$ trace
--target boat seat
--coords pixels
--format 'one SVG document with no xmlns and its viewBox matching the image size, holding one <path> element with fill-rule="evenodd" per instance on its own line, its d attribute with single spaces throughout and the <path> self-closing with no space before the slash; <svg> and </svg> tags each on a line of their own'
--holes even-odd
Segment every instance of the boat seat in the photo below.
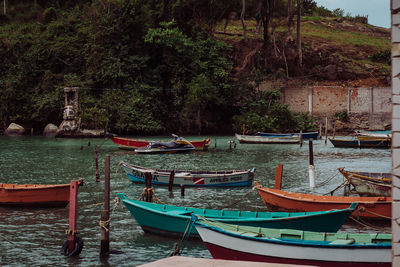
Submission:
<svg viewBox="0 0 400 267">
<path fill-rule="evenodd" d="M 330 244 L 337 245 L 343 245 L 352 244 L 356 241 L 353 239 L 337 239 L 331 242 L 330 243 Z"/>
</svg>

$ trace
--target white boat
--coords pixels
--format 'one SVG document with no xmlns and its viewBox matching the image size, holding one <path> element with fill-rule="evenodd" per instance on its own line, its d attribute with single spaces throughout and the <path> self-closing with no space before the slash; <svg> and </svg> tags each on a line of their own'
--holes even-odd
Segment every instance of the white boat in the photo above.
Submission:
<svg viewBox="0 0 400 267">
<path fill-rule="evenodd" d="M 194 221 L 196 229 L 212 256 L 217 259 L 264 262 L 275 263 L 295 264 L 319 266 L 391 266 L 392 256 L 391 250 L 392 244 L 392 235 L 385 233 L 375 233 L 371 234 L 363 233 L 337 233 L 311 232 L 296 230 L 263 228 L 255 227 L 232 225 L 208 220 L 203 217 Z"/>
<path fill-rule="evenodd" d="M 173 186 L 179 186 L 182 184 L 186 186 L 201 187 L 221 187 L 244 186 L 251 186 L 253 181 L 255 172 L 255 168 L 244 170 L 223 170 L 219 171 L 185 170 L 162 169 L 158 169 L 142 167 L 123 162 L 120 162 L 120 164 L 132 182 L 139 183 L 145 183 L 145 173 L 151 173 L 152 177 L 152 184 L 161 185 L 169 185 L 169 181 L 171 172 L 174 172 Z"/>
<path fill-rule="evenodd" d="M 240 143 L 257 144 L 297 144 L 301 142 L 301 140 L 300 136 L 276 136 L 272 137 L 270 136 L 250 135 L 244 135 L 236 134 L 235 132 L 235 137 L 237 138 Z"/>
</svg>

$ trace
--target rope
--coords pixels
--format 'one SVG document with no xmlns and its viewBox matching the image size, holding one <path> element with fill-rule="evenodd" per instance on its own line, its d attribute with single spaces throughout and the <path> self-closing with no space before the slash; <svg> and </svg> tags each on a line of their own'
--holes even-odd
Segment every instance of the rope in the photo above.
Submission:
<svg viewBox="0 0 400 267">
<path fill-rule="evenodd" d="M 175 243 L 175 246 L 174 251 L 169 254 L 169 257 L 177 255 L 180 255 L 180 251 L 182 248 L 182 252 L 184 247 L 184 246 L 190 235 L 192 227 L 194 223 L 194 220 L 190 219 L 188 224 L 182 237 L 182 238 L 179 243 Z M 182 247 L 182 243 L 184 243 L 183 245 Z"/>
<path fill-rule="evenodd" d="M 342 187 L 346 184 L 346 181 L 343 181 L 340 185 L 333 190 L 329 192 L 324 194 L 325 195 L 329 195 L 327 194 L 333 195 L 334 192 Z"/>
<path fill-rule="evenodd" d="M 317 187 L 320 187 L 325 185 L 329 182 L 335 177 L 338 175 L 339 171 L 338 170 L 335 174 L 326 180 L 317 185 Z"/>
<path fill-rule="evenodd" d="M 31 253 L 33 253 L 33 251 L 29 249 L 27 249 L 17 245 L 16 243 L 8 239 L 2 235 L 0 233 L 0 237 L 4 239 L 6 241 L 12 244 L 16 247 Z"/>
<path fill-rule="evenodd" d="M 106 221 L 100 221 L 99 224 L 102 229 L 103 227 L 105 231 L 108 232 L 109 230 L 107 227 L 109 224 L 111 220 L 111 218 L 110 218 Z"/>
<path fill-rule="evenodd" d="M 155 189 L 151 187 L 149 188 L 144 188 L 140 196 L 139 200 L 145 201 L 146 200 L 146 196 L 149 194 L 151 194 L 152 197 L 153 195 L 155 199 L 158 203 L 163 204 L 164 204 L 156 195 L 154 190 Z"/>
<path fill-rule="evenodd" d="M 257 187 L 255 185 L 250 191 L 244 194 L 241 198 L 227 206 L 223 207 L 222 209 L 230 208 L 232 207 L 241 201 L 248 195 L 254 191 L 255 191 Z"/>
<path fill-rule="evenodd" d="M 363 211 L 374 215 L 378 217 L 379 217 L 390 220 L 393 218 L 379 214 L 376 213 L 368 210 L 364 208 Z"/>
<path fill-rule="evenodd" d="M 107 232 L 110 230 L 106 227 L 108 227 L 111 220 L 111 216 L 114 211 L 118 208 L 121 201 L 120 200 L 118 197 L 115 197 L 114 200 L 114 205 L 112 209 L 110 211 L 109 216 L 110 216 L 108 220 L 106 221 L 104 221 L 100 220 L 99 224 L 101 228 L 102 228 Z M 104 204 L 102 203 L 97 203 L 100 204 Z"/>
<path fill-rule="evenodd" d="M 350 216 L 350 220 L 351 219 L 355 222 L 363 226 L 376 230 L 380 231 L 385 230 L 386 230 L 385 228 L 381 227 L 376 227 L 366 223 L 367 222 L 362 222 L 362 221 L 358 216 L 358 218 L 357 220 L 354 216 Z"/>
</svg>

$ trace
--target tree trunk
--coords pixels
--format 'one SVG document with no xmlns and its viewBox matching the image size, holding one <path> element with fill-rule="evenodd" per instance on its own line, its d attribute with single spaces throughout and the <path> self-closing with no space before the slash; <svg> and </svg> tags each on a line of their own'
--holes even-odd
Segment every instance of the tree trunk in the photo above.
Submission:
<svg viewBox="0 0 400 267">
<path fill-rule="evenodd" d="M 262 2 L 261 0 L 257 0 L 256 9 L 256 24 L 255 37 L 256 41 L 258 38 L 260 26 L 262 22 Z"/>
<path fill-rule="evenodd" d="M 269 28 L 270 13 L 269 6 L 269 0 L 268 0 L 264 2 L 263 1 L 262 14 L 262 18 L 264 31 L 263 35 L 264 39 L 264 48 L 267 48 L 269 44 L 270 41 Z"/>
<path fill-rule="evenodd" d="M 302 56 L 301 39 L 301 31 L 300 27 L 301 15 L 301 1 L 299 0 L 297 0 L 297 41 L 298 59 L 298 63 L 301 68 L 302 64 Z"/>
<path fill-rule="evenodd" d="M 293 38 L 293 24 L 294 26 L 293 18 L 292 1 L 293 0 L 288 0 L 287 18 L 288 20 L 288 33 L 290 38 Z"/>
<path fill-rule="evenodd" d="M 242 5 L 241 18 L 240 16 L 242 23 L 243 29 L 244 41 L 247 42 L 247 37 L 246 26 L 244 18 L 245 14 L 245 0 L 242 0 Z"/>
<path fill-rule="evenodd" d="M 8 0 L 4 0 L 3 2 L 4 8 L 4 15 L 7 15 L 8 13 Z"/>
</svg>

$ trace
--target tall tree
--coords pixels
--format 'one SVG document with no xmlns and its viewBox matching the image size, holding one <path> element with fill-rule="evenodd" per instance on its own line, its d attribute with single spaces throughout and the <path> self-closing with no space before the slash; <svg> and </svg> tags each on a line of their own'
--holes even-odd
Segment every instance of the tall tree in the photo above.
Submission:
<svg viewBox="0 0 400 267">
<path fill-rule="evenodd" d="M 246 0 L 242 0 L 242 9 L 240 18 L 241 18 L 242 25 L 243 29 L 244 41 L 247 42 L 247 36 L 246 25 L 244 17 L 245 17 Z"/>
<path fill-rule="evenodd" d="M 301 17 L 301 0 L 297 0 L 297 38 L 296 38 L 297 40 L 296 45 L 297 43 L 298 59 L 298 63 L 301 68 L 302 65 L 302 56 L 301 39 L 301 31 L 300 27 Z"/>
<path fill-rule="evenodd" d="M 288 26 L 288 32 L 289 38 L 293 39 L 293 23 L 294 25 L 293 18 L 293 13 L 292 4 L 292 0 L 288 0 L 287 12 Z"/>
</svg>

